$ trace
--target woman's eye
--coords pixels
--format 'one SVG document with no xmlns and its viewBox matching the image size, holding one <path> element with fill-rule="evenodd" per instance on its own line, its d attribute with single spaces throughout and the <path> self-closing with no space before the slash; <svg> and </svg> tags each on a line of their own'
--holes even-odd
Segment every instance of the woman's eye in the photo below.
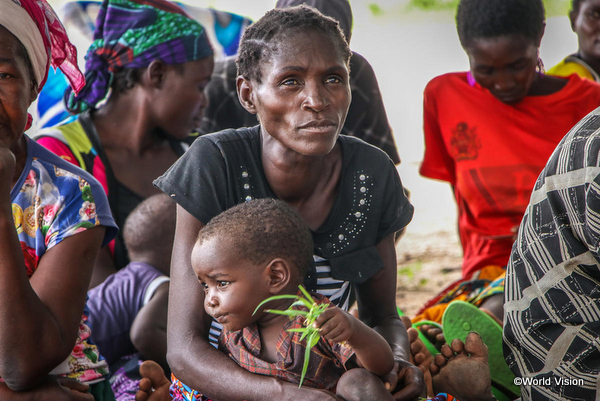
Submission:
<svg viewBox="0 0 600 401">
<path fill-rule="evenodd" d="M 290 86 L 298 84 L 298 80 L 294 79 L 287 79 L 280 83 L 284 86 Z"/>
<path fill-rule="evenodd" d="M 342 82 L 341 78 L 337 77 L 333 76 L 335 77 L 328 77 L 325 82 L 327 83 L 334 84 L 340 83 Z"/>
<path fill-rule="evenodd" d="M 0 73 L 0 79 L 6 79 L 10 77 L 10 74 L 4 73 Z"/>
</svg>

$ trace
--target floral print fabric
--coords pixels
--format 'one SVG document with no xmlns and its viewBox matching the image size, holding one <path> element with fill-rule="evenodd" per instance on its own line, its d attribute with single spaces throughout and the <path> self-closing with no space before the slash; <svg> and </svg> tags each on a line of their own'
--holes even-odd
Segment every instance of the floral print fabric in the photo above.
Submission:
<svg viewBox="0 0 600 401">
<path fill-rule="evenodd" d="M 33 141 L 27 140 L 28 153 L 26 165 L 21 176 L 11 191 L 11 197 L 13 218 L 23 253 L 28 277 L 35 274 L 39 261 L 48 250 L 70 236 L 99 225 L 107 227 L 103 246 L 116 234 L 116 226 L 112 218 L 103 189 L 95 179 L 80 169 L 54 155 Z M 108 366 L 94 345 L 90 341 L 90 330 L 86 323 L 87 306 L 82 315 L 77 341 L 72 353 L 63 363 L 53 370 L 52 374 L 61 374 L 88 383 L 102 380 L 108 373 Z"/>
</svg>

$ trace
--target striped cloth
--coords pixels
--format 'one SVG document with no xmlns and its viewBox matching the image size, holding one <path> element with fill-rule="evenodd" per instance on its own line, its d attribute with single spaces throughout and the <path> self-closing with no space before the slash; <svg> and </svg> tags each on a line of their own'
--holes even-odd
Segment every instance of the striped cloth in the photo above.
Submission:
<svg viewBox="0 0 600 401">
<path fill-rule="evenodd" d="M 565 136 L 552 155 L 537 181 L 508 264 L 505 284 L 504 351 L 509 366 L 516 376 L 523 379 L 522 400 L 568 399 L 573 400 L 594 400 L 600 397 L 600 246 L 600 108 L 592 112 L 582 120 Z"/>
</svg>

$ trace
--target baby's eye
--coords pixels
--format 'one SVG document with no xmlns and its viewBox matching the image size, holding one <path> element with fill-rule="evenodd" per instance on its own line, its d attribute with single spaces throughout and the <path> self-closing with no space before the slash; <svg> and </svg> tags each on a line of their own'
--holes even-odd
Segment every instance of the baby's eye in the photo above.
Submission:
<svg viewBox="0 0 600 401">
<path fill-rule="evenodd" d="M 227 287 L 230 283 L 231 282 L 225 281 L 218 281 L 217 284 L 218 288 L 222 288 Z"/>
<path fill-rule="evenodd" d="M 208 285 L 204 282 L 200 282 L 201 286 L 203 287 L 204 291 L 208 291 Z"/>
</svg>

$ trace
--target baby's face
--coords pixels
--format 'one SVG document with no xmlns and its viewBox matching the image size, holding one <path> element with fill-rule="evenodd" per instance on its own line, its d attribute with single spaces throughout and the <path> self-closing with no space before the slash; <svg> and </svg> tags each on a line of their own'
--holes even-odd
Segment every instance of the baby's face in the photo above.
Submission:
<svg viewBox="0 0 600 401">
<path fill-rule="evenodd" d="M 229 240 L 217 236 L 204 241 L 201 245 L 196 244 L 192 252 L 192 267 L 205 291 L 204 308 L 208 314 L 230 331 L 240 330 L 257 321 L 265 312 L 258 312 L 253 316 L 252 314 L 260 302 L 270 296 L 269 289 L 269 277 L 265 269 L 255 265 L 237 255 Z"/>
</svg>

